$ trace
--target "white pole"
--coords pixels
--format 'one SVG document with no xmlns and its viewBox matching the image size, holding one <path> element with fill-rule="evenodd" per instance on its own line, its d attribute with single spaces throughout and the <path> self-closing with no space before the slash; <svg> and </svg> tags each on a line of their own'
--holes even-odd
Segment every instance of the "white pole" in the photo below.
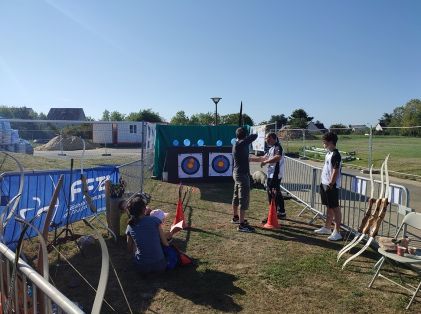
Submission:
<svg viewBox="0 0 421 314">
<path fill-rule="evenodd" d="M 303 134 L 303 158 L 306 159 L 306 155 L 305 140 L 305 129 L 302 130 Z"/>
<path fill-rule="evenodd" d="M 370 125 L 369 138 L 368 156 L 368 168 L 369 170 L 372 164 L 372 142 L 373 138 L 372 125 Z"/>
<path fill-rule="evenodd" d="M 141 192 L 144 192 L 144 169 L 145 163 L 144 158 L 145 140 L 145 122 L 142 121 L 142 128 L 141 151 L 141 182 L 140 180 L 141 188 Z"/>
</svg>

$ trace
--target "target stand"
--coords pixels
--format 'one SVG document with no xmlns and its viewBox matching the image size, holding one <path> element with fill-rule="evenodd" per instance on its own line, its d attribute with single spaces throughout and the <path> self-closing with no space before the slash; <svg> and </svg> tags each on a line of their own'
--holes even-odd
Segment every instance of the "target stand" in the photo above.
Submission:
<svg viewBox="0 0 421 314">
<path fill-rule="evenodd" d="M 226 146 L 218 147 L 216 146 L 205 146 L 201 147 L 173 147 L 168 149 L 167 152 L 165 170 L 168 174 L 168 181 L 173 183 L 186 182 L 213 182 L 232 181 L 232 167 L 233 163 L 232 158 L 232 146 Z"/>
</svg>

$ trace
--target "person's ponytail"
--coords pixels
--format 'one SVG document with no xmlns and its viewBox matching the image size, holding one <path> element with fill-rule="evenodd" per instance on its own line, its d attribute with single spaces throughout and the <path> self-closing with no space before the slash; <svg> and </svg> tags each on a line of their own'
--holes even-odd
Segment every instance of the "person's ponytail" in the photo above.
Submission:
<svg viewBox="0 0 421 314">
<path fill-rule="evenodd" d="M 139 217 L 143 216 L 146 206 L 144 201 L 142 197 L 138 196 L 136 196 L 127 201 L 126 205 L 126 209 L 128 216 L 129 214 L 129 219 L 128 223 L 130 226 L 134 226 L 138 223 Z"/>
<path fill-rule="evenodd" d="M 135 226 L 138 220 L 138 218 L 133 215 L 129 215 L 128 225 L 133 226 L 131 227 Z"/>
</svg>

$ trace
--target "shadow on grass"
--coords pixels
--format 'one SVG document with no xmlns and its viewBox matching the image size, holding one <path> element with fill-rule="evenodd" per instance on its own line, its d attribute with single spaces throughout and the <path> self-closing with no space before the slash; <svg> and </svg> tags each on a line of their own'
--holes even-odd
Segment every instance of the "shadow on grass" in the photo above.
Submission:
<svg viewBox="0 0 421 314">
<path fill-rule="evenodd" d="M 281 229 L 273 229 L 271 230 L 265 229 L 261 226 L 257 226 L 256 229 L 261 231 L 257 233 L 262 236 L 268 237 L 279 240 L 288 241 L 298 242 L 310 245 L 317 246 L 331 250 L 338 251 L 343 248 L 344 244 L 343 242 L 337 242 L 329 241 L 324 237 L 318 236 L 313 233 L 314 228 L 310 228 L 308 224 L 299 221 L 289 220 L 294 222 L 294 228 L 290 225 L 281 225 Z M 361 256 L 369 259 L 375 261 L 379 260 L 379 254 L 371 249 L 367 249 Z M 351 254 L 358 252 L 362 246 L 358 246 L 350 251 Z M 340 259 L 344 261 L 347 259 Z"/>
<path fill-rule="evenodd" d="M 193 267 L 181 268 L 167 274 L 163 279 L 163 283 L 162 288 L 167 291 L 172 292 L 181 297 L 189 300 L 195 304 L 206 306 L 218 311 L 225 312 L 239 312 L 243 308 L 235 302 L 233 298 L 234 295 L 242 295 L 246 294 L 243 290 L 235 286 L 234 283 L 238 278 L 231 274 L 214 270 L 207 269 L 199 271 Z M 188 308 L 184 310 L 188 313 Z"/>
<path fill-rule="evenodd" d="M 121 237 L 118 243 L 107 239 L 107 245 L 110 257 L 132 308 L 135 313 L 143 312 L 149 310 L 157 294 L 161 291 L 166 291 L 195 304 L 210 308 L 218 312 L 239 312 L 243 308 L 234 301 L 235 295 L 245 295 L 244 291 L 233 284 L 238 280 L 237 276 L 224 272 L 208 269 L 205 262 L 195 261 L 196 266 L 179 267 L 175 270 L 159 274 L 140 275 L 134 267 L 130 254 L 126 251 L 125 238 Z M 58 270 L 53 265 L 51 271 L 55 285 L 62 291 L 66 291 L 66 295 L 73 301 L 80 303 L 83 307 L 84 311 L 89 312 L 94 301 L 95 294 L 70 267 L 63 263 Z M 78 270 L 82 272 L 84 277 L 96 288 L 100 274 L 101 262 L 101 252 L 97 242 L 96 245 L 91 245 L 85 249 L 85 257 L 78 253 L 68 259 Z M 108 283 L 105 298 L 118 313 L 129 313 L 128 308 L 125 302 L 116 277 L 110 266 Z M 101 313 L 115 313 L 109 306 L 103 303 Z M 218 235 L 193 227 L 190 232 L 204 232 L 211 235 Z M 177 312 L 188 312 L 188 308 L 180 309 L 172 308 L 168 303 L 168 308 Z M 185 241 L 176 239 L 175 243 L 181 250 Z"/>
<path fill-rule="evenodd" d="M 195 184 L 192 186 L 200 190 L 201 200 L 206 201 L 219 203 L 232 204 L 233 187 L 233 183 L 223 182 L 224 183 L 213 184 L 209 183 Z"/>
</svg>

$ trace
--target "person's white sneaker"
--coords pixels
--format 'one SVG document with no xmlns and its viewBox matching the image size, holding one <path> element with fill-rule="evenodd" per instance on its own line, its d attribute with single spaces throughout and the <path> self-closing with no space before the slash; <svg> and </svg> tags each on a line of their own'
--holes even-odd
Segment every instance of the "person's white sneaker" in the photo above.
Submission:
<svg viewBox="0 0 421 314">
<path fill-rule="evenodd" d="M 332 233 L 331 229 L 325 228 L 327 227 L 323 227 L 314 231 L 316 234 L 329 235 Z"/>
<path fill-rule="evenodd" d="M 333 241 L 337 241 L 342 240 L 342 237 L 340 233 L 335 230 L 334 230 L 330 236 L 329 235 L 328 240 Z"/>
</svg>

